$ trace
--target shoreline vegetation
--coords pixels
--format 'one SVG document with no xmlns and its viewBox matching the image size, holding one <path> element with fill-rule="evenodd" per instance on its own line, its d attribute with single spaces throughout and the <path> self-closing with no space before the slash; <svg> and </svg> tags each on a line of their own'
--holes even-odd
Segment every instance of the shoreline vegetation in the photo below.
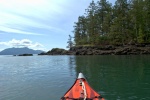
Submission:
<svg viewBox="0 0 150 100">
<path fill-rule="evenodd" d="M 69 35 L 68 44 L 68 46 L 69 50 L 54 48 L 48 52 L 39 54 L 40 55 L 135 55 L 150 54 L 150 0 L 116 0 L 115 4 L 113 5 L 106 0 L 100 0 L 96 2 L 92 1 L 89 5 L 85 11 L 83 15 L 78 17 L 78 21 L 74 23 L 74 31 L 73 29 L 74 36 Z M 72 38 L 74 39 L 72 42 Z"/>
<path fill-rule="evenodd" d="M 94 0 L 92 0 L 88 7 L 85 11 L 84 15 L 78 17 L 78 21 L 74 23 L 74 31 L 73 29 L 75 46 L 86 45 L 92 45 L 96 46 L 101 45 L 120 45 L 118 46 L 125 45 L 146 44 L 150 44 L 150 0 L 116 0 L 115 4 L 113 5 L 106 0 L 99 0 L 98 2 L 94 2 Z"/>
</svg>

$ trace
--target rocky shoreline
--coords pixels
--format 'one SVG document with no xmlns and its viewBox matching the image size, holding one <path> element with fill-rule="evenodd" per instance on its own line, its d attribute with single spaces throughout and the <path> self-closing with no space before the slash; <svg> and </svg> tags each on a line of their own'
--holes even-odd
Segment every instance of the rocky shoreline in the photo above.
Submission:
<svg viewBox="0 0 150 100">
<path fill-rule="evenodd" d="M 70 50 L 67 50 L 59 48 L 52 48 L 54 49 L 47 51 L 49 52 L 44 52 L 37 55 L 68 55 L 69 51 Z"/>
<path fill-rule="evenodd" d="M 118 46 L 107 45 L 105 46 L 81 46 L 71 47 L 70 50 L 67 50 L 58 48 L 54 48 L 51 50 L 45 53 L 38 54 L 41 55 L 141 55 L 150 54 L 150 45 L 134 45 Z"/>
</svg>

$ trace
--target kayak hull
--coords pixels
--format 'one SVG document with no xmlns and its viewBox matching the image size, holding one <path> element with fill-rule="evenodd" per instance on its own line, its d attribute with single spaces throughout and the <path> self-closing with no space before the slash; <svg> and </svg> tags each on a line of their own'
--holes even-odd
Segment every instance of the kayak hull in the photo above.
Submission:
<svg viewBox="0 0 150 100">
<path fill-rule="evenodd" d="M 65 94 L 61 99 L 62 100 L 104 100 L 104 97 L 103 99 L 99 93 L 98 93 L 93 89 L 91 87 L 88 83 L 84 77 L 82 73 L 79 73 L 79 76 L 76 80 L 72 86 Z"/>
</svg>

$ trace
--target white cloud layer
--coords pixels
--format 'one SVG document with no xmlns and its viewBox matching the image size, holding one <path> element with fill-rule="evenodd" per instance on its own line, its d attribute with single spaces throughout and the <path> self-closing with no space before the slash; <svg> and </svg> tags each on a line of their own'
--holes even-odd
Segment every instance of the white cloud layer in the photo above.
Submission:
<svg viewBox="0 0 150 100">
<path fill-rule="evenodd" d="M 28 39 L 24 39 L 20 40 L 13 39 L 10 41 L 4 42 L 0 42 L 0 45 L 3 45 L 11 47 L 18 47 L 16 48 L 26 47 L 38 50 L 39 48 L 39 50 L 43 50 L 44 48 L 45 47 L 41 44 L 37 42 L 35 42 L 35 43 Z"/>
<path fill-rule="evenodd" d="M 86 8 L 82 5 L 87 5 L 88 2 L 89 4 L 89 0 L 82 0 L 80 4 L 79 2 L 81 1 L 73 0 L 0 0 L 0 31 L 2 31 L 12 33 L 31 35 L 36 35 L 47 34 L 48 32 L 55 33 L 63 34 L 64 33 L 68 33 L 68 29 L 70 33 L 72 30 L 73 24 L 79 15 L 80 14 L 84 14 L 82 13 L 85 9 Z M 34 27 L 37 29 L 35 30 L 26 30 L 26 27 Z M 43 30 L 47 30 L 47 32 L 43 33 L 41 31 Z"/>
<path fill-rule="evenodd" d="M 0 31 L 12 33 L 22 34 L 31 35 L 41 35 L 45 33 L 38 33 L 42 30 L 41 29 L 49 31 L 60 32 L 60 33 L 63 32 L 63 29 L 54 25 L 54 21 L 59 19 L 61 19 L 55 16 L 60 16 L 58 15 L 63 14 L 63 10 L 65 10 L 60 5 L 62 2 L 54 0 L 0 0 Z M 34 27 L 37 29 L 35 30 L 26 30 L 26 27 Z M 62 0 L 65 1 L 67 0 Z"/>
</svg>

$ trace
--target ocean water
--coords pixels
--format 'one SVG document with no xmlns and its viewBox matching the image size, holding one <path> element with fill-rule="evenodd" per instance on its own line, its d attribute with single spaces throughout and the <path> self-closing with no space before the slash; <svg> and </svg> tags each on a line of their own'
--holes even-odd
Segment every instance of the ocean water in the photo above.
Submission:
<svg viewBox="0 0 150 100">
<path fill-rule="evenodd" d="M 150 100 L 150 94 L 149 96 L 150 90 L 150 55 L 126 56 L 118 56 L 106 55 L 104 56 L 24 56 L 26 57 L 18 56 L 0 56 L 0 100 L 59 100 L 64 94 L 72 85 L 77 77 L 79 72 L 82 72 L 88 81 L 91 86 L 107 100 Z"/>
</svg>

